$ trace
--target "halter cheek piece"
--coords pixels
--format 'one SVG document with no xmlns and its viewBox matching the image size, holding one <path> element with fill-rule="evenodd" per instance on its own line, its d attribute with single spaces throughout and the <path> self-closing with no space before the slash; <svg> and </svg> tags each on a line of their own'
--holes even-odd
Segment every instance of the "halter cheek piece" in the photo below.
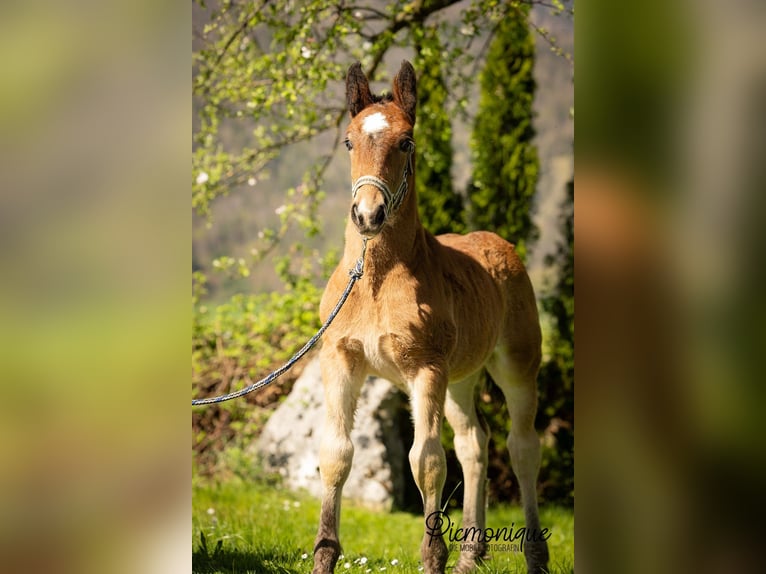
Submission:
<svg viewBox="0 0 766 574">
<path fill-rule="evenodd" d="M 400 184 L 395 194 L 392 193 L 387 183 L 378 177 L 370 175 L 364 175 L 358 178 L 354 183 L 352 189 L 352 198 L 355 199 L 359 188 L 365 185 L 372 185 L 378 188 L 382 193 L 384 200 L 384 210 L 386 219 L 399 208 L 407 192 L 408 187 L 407 180 L 409 174 L 413 173 L 412 164 L 412 156 L 414 152 L 414 144 L 412 144 L 408 152 Z"/>
</svg>

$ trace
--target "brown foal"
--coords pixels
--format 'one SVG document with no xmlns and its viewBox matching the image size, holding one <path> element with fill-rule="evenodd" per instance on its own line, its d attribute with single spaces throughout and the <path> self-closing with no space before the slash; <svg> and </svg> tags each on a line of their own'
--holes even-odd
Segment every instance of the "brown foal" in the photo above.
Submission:
<svg viewBox="0 0 766 574">
<path fill-rule="evenodd" d="M 507 443 L 513 468 L 520 485 L 527 531 L 540 528 L 535 490 L 540 458 L 539 439 L 533 426 L 537 405 L 536 381 L 541 355 L 541 335 L 534 293 L 529 278 L 513 246 L 492 232 L 434 236 L 420 225 L 414 183 L 414 153 L 413 130 L 416 112 L 416 82 L 414 68 L 405 60 L 393 82 L 392 95 L 373 96 L 359 62 L 350 67 L 345 87 L 351 119 L 345 143 L 350 153 L 353 198 L 345 234 L 345 252 L 324 293 L 320 311 L 324 321 L 348 281 L 347 270 L 353 266 L 362 248 L 362 237 L 368 238 L 364 273 L 325 336 L 320 356 L 327 415 L 320 450 L 320 469 L 323 488 L 320 522 L 314 550 L 314 574 L 332 573 L 341 551 L 338 534 L 342 489 L 350 471 L 354 449 L 350 438 L 359 391 L 369 373 L 384 377 L 402 389 L 410 396 L 415 436 L 409 456 L 413 476 L 423 497 L 425 534 L 420 549 L 426 574 L 444 573 L 449 552 L 442 536 L 429 520 L 440 508 L 446 469 L 440 434 L 444 415 L 454 430 L 456 452 L 464 474 L 463 528 L 484 529 L 485 514 L 488 432 L 474 405 L 474 390 L 486 368 L 504 393 L 512 424 Z M 544 539 L 523 544 L 529 573 L 547 572 L 548 551 Z M 470 572 L 486 552 L 486 543 L 470 544 L 460 555 L 453 572 Z"/>
</svg>

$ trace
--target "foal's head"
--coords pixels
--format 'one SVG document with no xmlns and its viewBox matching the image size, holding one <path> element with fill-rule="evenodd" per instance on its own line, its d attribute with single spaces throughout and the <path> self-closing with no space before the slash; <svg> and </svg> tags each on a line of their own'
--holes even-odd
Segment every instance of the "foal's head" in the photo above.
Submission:
<svg viewBox="0 0 766 574">
<path fill-rule="evenodd" d="M 410 63 L 403 60 L 400 70 L 393 81 L 392 94 L 377 96 L 372 94 L 360 63 L 353 64 L 349 70 L 346 83 L 346 94 L 351 120 L 347 130 L 345 143 L 350 153 L 353 188 L 353 199 L 351 209 L 351 219 L 361 234 L 371 238 L 379 233 L 387 222 L 394 220 L 398 210 L 408 194 L 412 193 L 413 169 L 412 157 L 414 153 L 413 130 L 417 102 L 415 72 Z"/>
</svg>

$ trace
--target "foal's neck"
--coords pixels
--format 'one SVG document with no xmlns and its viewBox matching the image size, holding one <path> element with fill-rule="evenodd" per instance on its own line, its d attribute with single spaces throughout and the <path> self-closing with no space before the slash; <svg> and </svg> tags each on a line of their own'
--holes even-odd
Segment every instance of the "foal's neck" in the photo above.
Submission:
<svg viewBox="0 0 766 574">
<path fill-rule="evenodd" d="M 395 265 L 400 264 L 408 265 L 422 255 L 426 240 L 426 232 L 419 219 L 415 194 L 411 187 L 411 192 L 402 205 L 393 222 L 386 225 L 379 235 L 368 241 L 365 259 L 364 274 L 372 278 L 382 279 Z M 362 238 L 353 223 L 349 221 L 346 228 L 346 237 L 344 259 L 348 262 L 354 262 L 360 256 L 362 245 Z"/>
</svg>

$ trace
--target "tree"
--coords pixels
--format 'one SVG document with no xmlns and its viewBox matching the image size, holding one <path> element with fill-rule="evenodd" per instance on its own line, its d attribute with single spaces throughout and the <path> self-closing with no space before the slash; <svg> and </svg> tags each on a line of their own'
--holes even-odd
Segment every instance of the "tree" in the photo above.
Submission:
<svg viewBox="0 0 766 574">
<path fill-rule="evenodd" d="M 281 181 L 283 192 L 278 221 L 259 222 L 258 241 L 234 258 L 225 244 L 215 249 L 216 265 L 202 257 L 196 260 L 203 275 L 215 269 L 246 275 L 248 266 L 263 259 L 288 234 L 311 237 L 321 232 L 315 211 L 322 200 L 326 171 L 339 145 L 347 114 L 343 105 L 342 86 L 349 63 L 360 60 L 367 75 L 380 80 L 383 59 L 395 48 L 408 48 L 418 43 L 425 50 L 437 37 L 439 46 L 429 51 L 429 62 L 439 58 L 439 66 L 426 66 L 425 82 L 433 81 L 430 102 L 424 99 L 421 105 L 444 111 L 442 97 L 451 100 L 451 109 L 466 112 L 468 96 L 476 82 L 473 71 L 485 56 L 471 47 L 488 33 L 503 35 L 504 23 L 517 21 L 530 5 L 539 3 L 572 15 L 560 0 L 516 0 L 510 1 L 476 0 L 455 16 L 445 11 L 460 0 L 393 0 L 373 4 L 342 0 L 257 0 L 250 2 L 227 0 L 211 3 L 201 0 L 193 4 L 192 82 L 194 110 L 191 190 L 193 212 L 212 226 L 213 206 L 227 195 L 258 197 L 275 195 L 262 183 L 285 150 L 301 145 L 321 150 L 308 167 L 302 165 L 293 170 L 294 181 Z M 444 184 L 446 145 L 431 163 L 419 148 L 421 170 L 430 166 L 440 181 L 435 190 Z M 458 196 L 446 189 L 444 210 L 459 213 Z M 290 259 L 316 259 L 315 254 L 297 249 Z M 423 189 L 431 190 L 431 173 L 423 174 Z M 211 297 L 216 297 L 216 282 L 208 282 Z M 433 221 L 435 231 L 444 229 L 444 221 Z M 494 63 L 506 68 L 505 60 L 494 58 Z M 538 30 L 548 41 L 553 41 L 543 29 Z M 446 139 L 448 129 L 435 132 Z M 429 223 L 431 215 L 424 208 L 424 216 Z M 440 120 L 438 128 L 449 126 Z M 424 205 L 433 205 L 431 197 Z"/>
<path fill-rule="evenodd" d="M 544 498 L 559 500 L 566 503 L 573 503 L 574 489 L 574 275 L 574 181 L 570 180 L 567 186 L 567 194 L 561 217 L 563 239 L 554 255 L 549 258 L 548 265 L 558 266 L 558 280 L 553 290 L 541 300 L 542 308 L 553 319 L 553 327 L 549 342 L 549 358 L 542 366 L 539 378 L 540 408 L 537 416 L 536 427 L 544 429 L 545 438 L 542 456 L 541 477 Z"/>
<path fill-rule="evenodd" d="M 453 189 L 451 169 L 453 156 L 451 120 L 448 108 L 448 93 L 442 72 L 443 50 L 435 27 L 416 26 L 413 31 L 416 52 L 415 69 L 419 71 L 418 84 L 418 115 L 415 127 L 416 153 L 416 178 L 420 217 L 424 227 L 435 234 L 452 232 L 459 233 L 466 231 L 463 198 Z"/>
<path fill-rule="evenodd" d="M 534 55 L 534 41 L 529 31 L 526 8 L 505 16 L 499 23 L 487 55 L 487 60 L 480 77 L 481 94 L 471 142 L 474 167 L 472 183 L 469 192 L 472 225 L 476 228 L 492 230 L 515 244 L 523 259 L 529 244 L 535 240 L 538 234 L 530 216 L 539 170 L 537 150 L 532 142 L 535 132 L 532 124 L 533 114 L 532 105 L 536 85 L 533 77 Z"/>
</svg>

